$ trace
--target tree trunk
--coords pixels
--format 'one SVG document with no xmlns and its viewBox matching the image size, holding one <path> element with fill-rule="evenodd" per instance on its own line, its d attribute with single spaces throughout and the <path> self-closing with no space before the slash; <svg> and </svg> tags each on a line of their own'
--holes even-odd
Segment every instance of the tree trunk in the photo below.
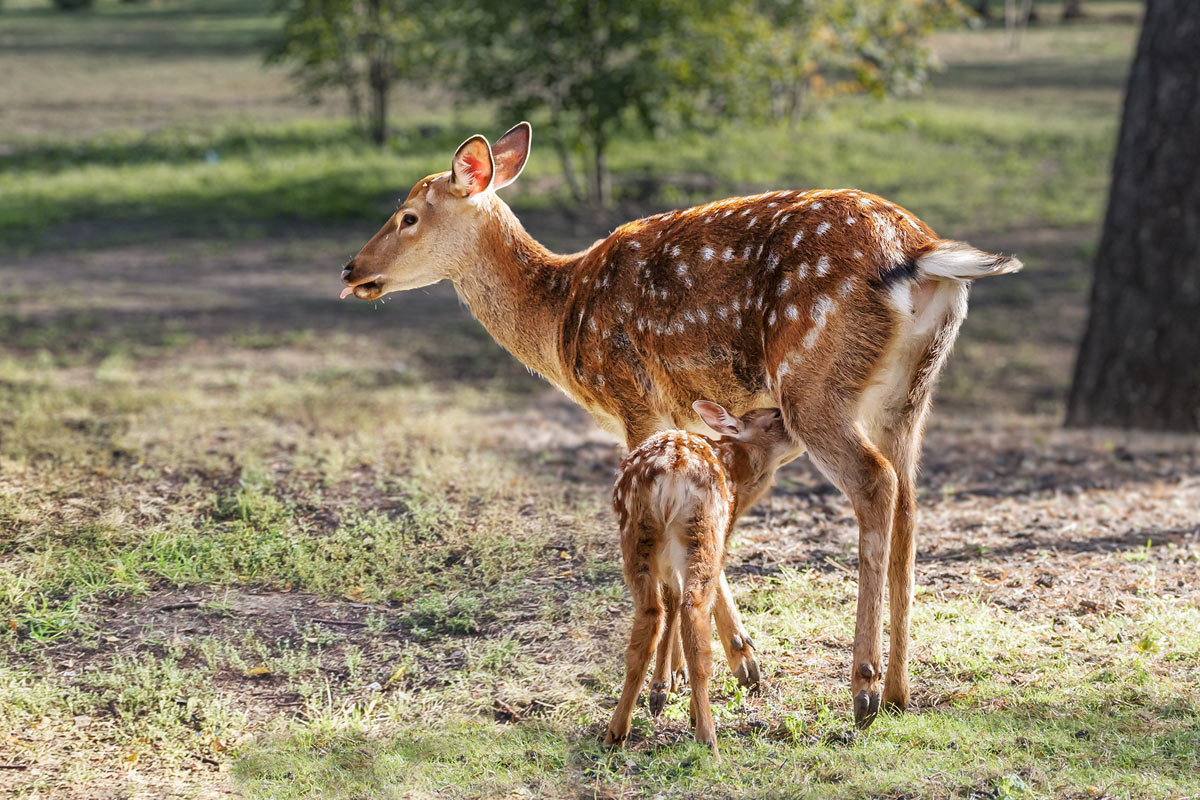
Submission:
<svg viewBox="0 0 1200 800">
<path fill-rule="evenodd" d="M 606 140 L 601 136 L 596 136 L 593 141 L 593 168 L 591 176 L 593 180 L 592 193 L 593 199 L 597 206 L 606 207 L 610 204 L 611 194 L 605 151 L 606 147 Z"/>
<path fill-rule="evenodd" d="M 1096 262 L 1090 317 L 1076 364 L 1067 417 L 1069 426 L 1103 426 L 1200 432 L 1200 145 L 1200 4 L 1193 0 L 1148 0 L 1143 28 L 1129 79 L 1105 222 Z"/>
<path fill-rule="evenodd" d="M 370 84 L 372 103 L 371 102 L 370 130 L 372 141 L 377 145 L 381 146 L 386 142 L 388 134 L 387 119 L 387 107 L 390 84 L 390 75 L 386 65 L 376 64 L 374 58 L 371 67 L 371 77 Z"/>
<path fill-rule="evenodd" d="M 1083 0 L 1065 0 L 1062 21 L 1071 21 L 1081 19 L 1085 16 L 1082 6 Z"/>
</svg>

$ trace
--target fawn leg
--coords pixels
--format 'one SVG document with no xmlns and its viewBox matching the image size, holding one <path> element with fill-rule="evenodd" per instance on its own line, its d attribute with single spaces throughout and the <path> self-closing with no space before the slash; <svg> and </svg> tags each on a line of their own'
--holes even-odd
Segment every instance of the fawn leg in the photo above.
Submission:
<svg viewBox="0 0 1200 800">
<path fill-rule="evenodd" d="M 703 587 L 689 587 L 685 592 L 681 610 L 681 630 L 684 654 L 687 661 L 691 686 L 691 696 L 690 701 L 696 740 L 711 747 L 714 755 L 718 755 L 714 724 L 708 697 L 709 684 L 711 676 L 711 624 L 713 587 L 706 592 Z"/>
<path fill-rule="evenodd" d="M 632 711 L 638 697 L 651 656 L 662 633 L 663 621 L 663 610 L 659 601 L 657 588 L 647 576 L 638 581 L 642 585 L 634 589 L 636 608 L 629 644 L 626 653 L 626 675 L 622 694 L 606 732 L 604 743 L 609 746 L 622 746 L 630 730 Z"/>
<path fill-rule="evenodd" d="M 673 664 L 673 650 L 678 647 L 679 637 L 679 599 L 672 590 L 663 586 L 662 599 L 665 608 L 664 631 L 657 644 L 657 657 L 652 679 L 648 705 L 651 715 L 656 717 L 662 712 L 668 697 L 668 693 L 676 690 L 672 678 L 674 673 Z"/>
<path fill-rule="evenodd" d="M 730 669 L 740 685 L 744 687 L 756 687 L 760 681 L 760 668 L 754 652 L 752 641 L 746 631 L 735 603 L 724 570 L 720 573 L 714 609 L 714 614 L 718 636 L 723 646 Z"/>
</svg>

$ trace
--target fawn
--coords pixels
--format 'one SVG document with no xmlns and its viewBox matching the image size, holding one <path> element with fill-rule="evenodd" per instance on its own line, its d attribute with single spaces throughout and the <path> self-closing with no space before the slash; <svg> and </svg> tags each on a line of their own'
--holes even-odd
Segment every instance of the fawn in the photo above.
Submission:
<svg viewBox="0 0 1200 800">
<path fill-rule="evenodd" d="M 720 619 L 727 610 L 714 606 L 719 586 L 725 582 L 723 566 L 727 538 L 736 519 L 768 490 L 780 465 L 794 456 L 795 447 L 778 409 L 757 409 L 735 418 L 718 404 L 701 400 L 692 405 L 701 419 L 723 437 L 717 441 L 681 430 L 664 431 L 647 439 L 622 461 L 614 487 L 613 506 L 619 517 L 625 576 L 636 607 L 627 653 L 624 689 L 605 736 L 606 745 L 622 745 L 629 731 L 633 707 L 639 695 L 651 654 L 658 647 L 649 705 L 653 717 L 664 707 L 672 671 L 672 650 L 677 634 L 681 639 L 691 685 L 691 717 L 697 739 L 718 754 L 707 686 L 711 677 L 711 615 L 716 611 L 721 639 L 731 659 L 746 646 L 730 621 Z"/>
<path fill-rule="evenodd" d="M 450 279 L 460 297 L 499 343 L 590 412 L 598 424 L 634 448 L 657 431 L 678 428 L 701 430 L 691 400 L 705 396 L 739 415 L 756 408 L 778 407 L 797 453 L 806 448 L 813 462 L 851 500 L 859 525 L 859 583 L 850 685 L 856 723 L 870 725 L 882 701 L 901 709 L 909 702 L 908 652 L 915 552 L 916 470 L 932 391 L 966 314 L 969 284 L 973 279 L 1016 272 L 1022 262 L 940 237 L 903 207 L 858 190 L 778 191 L 721 200 L 626 223 L 581 253 L 555 255 L 531 237 L 496 192 L 516 180 L 529 155 L 532 131 L 521 122 L 492 145 L 476 134 L 457 148 L 449 170 L 419 180 L 390 219 L 342 269 L 343 295 L 368 300 Z M 890 655 L 883 675 L 883 610 L 885 581 L 890 595 Z M 728 591 L 718 587 L 717 607 L 732 608 Z"/>
</svg>

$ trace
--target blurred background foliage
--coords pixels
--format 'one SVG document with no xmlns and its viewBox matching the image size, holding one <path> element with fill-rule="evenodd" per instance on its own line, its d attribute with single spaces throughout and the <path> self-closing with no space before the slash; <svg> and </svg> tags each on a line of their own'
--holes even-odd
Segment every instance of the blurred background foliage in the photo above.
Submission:
<svg viewBox="0 0 1200 800">
<path fill-rule="evenodd" d="M 285 16 L 282 32 L 269 51 L 268 61 L 289 63 L 299 84 L 309 93 L 340 89 L 371 139 L 381 146 L 387 139 L 387 97 L 396 81 L 448 83 L 459 88 L 465 97 L 496 104 L 499 128 L 511 119 L 528 118 L 550 135 L 573 199 L 607 206 L 612 198 L 607 158 L 612 140 L 623 133 L 651 133 L 664 127 L 716 128 L 716 120 L 784 120 L 792 123 L 821 100 L 840 93 L 868 92 L 877 96 L 918 92 L 936 63 L 927 37 L 937 27 L 963 24 L 970 15 L 956 0 L 553 0 L 500 0 L 432 4 L 400 0 L 280 0 L 276 9 Z"/>
</svg>

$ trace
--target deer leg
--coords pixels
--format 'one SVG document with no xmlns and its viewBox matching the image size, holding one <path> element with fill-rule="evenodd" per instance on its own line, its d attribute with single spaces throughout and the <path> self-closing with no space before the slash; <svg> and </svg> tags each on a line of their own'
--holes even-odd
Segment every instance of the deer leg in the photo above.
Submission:
<svg viewBox="0 0 1200 800">
<path fill-rule="evenodd" d="M 760 670 L 751 639 L 747 633 L 733 598 L 724 570 L 720 573 L 714 609 L 714 614 L 718 636 L 723 646 L 731 672 L 742 687 L 755 688 L 760 682 Z"/>
<path fill-rule="evenodd" d="M 633 708 L 636 703 L 650 659 L 661 635 L 663 624 L 663 609 L 659 600 L 657 583 L 646 576 L 639 579 L 637 587 L 632 586 L 636 608 L 629 644 L 626 653 L 626 674 L 622 694 L 608 727 L 604 741 L 606 746 L 623 746 L 630 729 Z"/>
<path fill-rule="evenodd" d="M 656 717 L 662 712 L 668 698 L 668 693 L 676 690 L 673 679 L 673 650 L 679 646 L 679 600 L 674 591 L 664 586 L 662 599 L 665 609 L 664 635 L 660 637 L 657 647 L 657 657 L 652 679 L 648 705 L 651 715 Z"/>
<path fill-rule="evenodd" d="M 869 726 L 877 714 L 881 702 L 883 605 L 889 545 L 897 488 L 897 477 L 893 466 L 863 435 L 849 417 L 836 411 L 819 413 L 810 408 L 803 415 L 796 405 L 784 406 L 785 420 L 794 437 L 804 441 L 814 462 L 828 478 L 846 494 L 852 503 L 859 526 L 859 571 L 857 611 L 851 674 L 851 689 L 856 724 L 861 728 Z"/>
<path fill-rule="evenodd" d="M 688 581 L 681 604 L 681 630 L 684 654 L 687 661 L 691 685 L 690 705 L 696 740 L 711 747 L 714 755 L 718 755 L 714 724 L 708 694 L 711 671 L 712 604 L 715 592 L 715 575 L 707 580 Z"/>
</svg>

